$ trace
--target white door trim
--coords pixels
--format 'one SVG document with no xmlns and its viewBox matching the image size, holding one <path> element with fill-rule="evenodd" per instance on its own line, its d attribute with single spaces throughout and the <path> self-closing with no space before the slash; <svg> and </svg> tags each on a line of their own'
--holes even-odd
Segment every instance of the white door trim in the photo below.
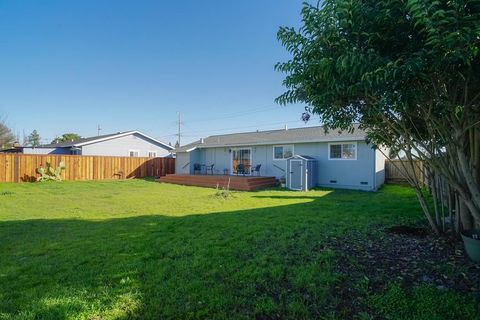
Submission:
<svg viewBox="0 0 480 320">
<path fill-rule="evenodd" d="M 292 168 L 292 162 L 297 161 L 295 162 L 300 162 L 301 166 L 303 161 L 298 159 L 294 159 L 290 160 L 290 168 L 289 173 L 290 177 L 289 182 L 289 189 L 293 190 L 297 190 L 300 191 L 304 189 L 301 186 L 299 189 L 295 188 L 292 188 L 291 184 L 292 180 L 292 173 L 293 175 Z M 303 184 L 303 175 L 304 174 L 300 173 L 301 183 L 302 186 Z"/>
<path fill-rule="evenodd" d="M 240 147 L 238 148 L 233 148 L 231 149 L 230 160 L 230 175 L 234 175 L 233 161 L 233 157 L 234 151 L 243 150 L 249 150 L 250 158 L 249 156 L 250 168 L 250 173 L 245 175 L 251 176 L 251 169 L 253 157 L 252 152 L 253 151 L 251 147 Z"/>
</svg>

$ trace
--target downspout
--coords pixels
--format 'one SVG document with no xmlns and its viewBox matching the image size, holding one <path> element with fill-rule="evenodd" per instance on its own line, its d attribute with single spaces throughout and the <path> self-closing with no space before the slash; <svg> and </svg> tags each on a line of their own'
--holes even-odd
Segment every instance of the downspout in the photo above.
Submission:
<svg viewBox="0 0 480 320">
<path fill-rule="evenodd" d="M 305 181 L 304 179 L 305 183 L 305 190 L 307 193 L 308 189 L 308 161 L 305 161 Z M 303 164 L 303 161 L 302 162 Z"/>
</svg>

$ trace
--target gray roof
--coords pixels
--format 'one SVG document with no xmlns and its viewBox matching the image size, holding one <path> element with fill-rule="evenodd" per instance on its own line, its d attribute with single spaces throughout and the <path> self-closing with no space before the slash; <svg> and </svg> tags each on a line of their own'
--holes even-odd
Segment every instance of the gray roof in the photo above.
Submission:
<svg viewBox="0 0 480 320">
<path fill-rule="evenodd" d="M 121 137 L 135 134 L 143 137 L 157 144 L 161 145 L 167 149 L 172 151 L 173 147 L 167 144 L 153 138 L 136 130 L 134 131 L 120 132 L 112 134 L 109 134 L 92 137 L 79 139 L 74 141 L 63 142 L 52 144 L 48 144 L 40 146 L 40 148 L 60 148 L 79 147 L 85 145 L 92 144 L 98 142 L 104 141 Z"/>
<path fill-rule="evenodd" d="M 323 126 L 277 130 L 262 131 L 219 135 L 211 136 L 177 148 L 172 152 L 188 152 L 200 148 L 227 147 L 276 144 L 297 143 L 319 142 L 352 141 L 365 140 L 366 136 L 366 132 L 360 129 L 355 123 L 353 132 L 346 131 L 342 131 L 338 129 L 329 129 L 327 132 Z"/>
</svg>

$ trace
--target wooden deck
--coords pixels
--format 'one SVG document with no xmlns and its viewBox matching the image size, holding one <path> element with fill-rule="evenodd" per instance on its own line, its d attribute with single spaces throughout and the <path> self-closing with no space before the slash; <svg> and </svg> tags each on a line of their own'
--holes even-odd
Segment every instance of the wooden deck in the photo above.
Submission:
<svg viewBox="0 0 480 320">
<path fill-rule="evenodd" d="M 249 191 L 272 187 L 277 185 L 277 181 L 275 177 L 257 176 L 241 176 L 219 175 L 199 175 L 177 174 L 169 174 L 160 178 L 159 181 L 161 182 L 184 185 L 206 187 L 210 187 L 214 188 L 218 186 L 220 188 L 226 187 L 229 182 L 229 189 L 234 190 Z"/>
</svg>

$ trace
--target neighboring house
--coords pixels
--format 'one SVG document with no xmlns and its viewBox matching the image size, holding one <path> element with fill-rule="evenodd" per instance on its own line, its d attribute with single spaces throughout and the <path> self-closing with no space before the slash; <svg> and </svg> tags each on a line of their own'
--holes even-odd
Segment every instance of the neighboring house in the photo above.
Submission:
<svg viewBox="0 0 480 320">
<path fill-rule="evenodd" d="M 131 131 L 105 135 L 88 138 L 83 138 L 79 140 L 70 142 L 64 142 L 53 144 L 43 145 L 39 147 L 23 147 L 23 154 L 63 154 L 93 156 L 91 155 L 102 156 L 119 156 L 142 157 L 164 157 L 171 156 L 171 152 L 173 147 L 144 134 L 138 131 Z"/>
<path fill-rule="evenodd" d="M 384 167 L 385 158 L 382 153 L 366 142 L 366 133 L 356 126 L 353 132 L 339 132 L 339 130 L 330 130 L 326 133 L 323 127 L 313 127 L 231 134 L 211 136 L 173 150 L 176 155 L 176 174 L 195 174 L 199 166 L 203 167 L 214 164 L 214 174 L 237 174 L 238 164 L 243 164 L 247 175 L 251 174 L 250 169 L 260 165 L 260 175 L 265 176 L 273 176 L 289 180 L 288 174 L 293 174 L 292 169 L 287 167 L 287 159 L 299 154 L 307 158 L 314 158 L 316 168 L 310 172 L 314 174 L 313 181 L 316 186 L 366 190 L 376 190 L 384 183 L 385 177 Z"/>
</svg>

